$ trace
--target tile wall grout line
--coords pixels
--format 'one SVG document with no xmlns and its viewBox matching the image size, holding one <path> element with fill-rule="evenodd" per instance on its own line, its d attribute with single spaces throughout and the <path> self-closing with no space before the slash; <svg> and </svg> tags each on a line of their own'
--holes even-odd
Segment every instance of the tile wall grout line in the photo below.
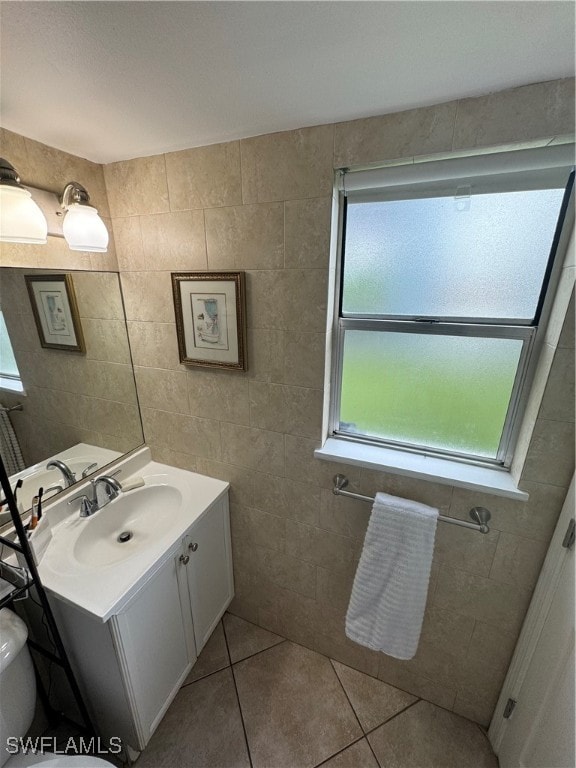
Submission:
<svg viewBox="0 0 576 768">
<path fill-rule="evenodd" d="M 253 768 L 253 764 L 249 745 L 243 713 L 237 685 L 234 672 L 234 666 L 230 663 L 230 668 L 231 672 L 236 695 L 240 715 L 244 736 L 248 756 L 250 768 Z M 223 618 L 222 621 L 222 627 L 227 651 L 229 659 L 231 660 L 227 636 Z"/>
</svg>

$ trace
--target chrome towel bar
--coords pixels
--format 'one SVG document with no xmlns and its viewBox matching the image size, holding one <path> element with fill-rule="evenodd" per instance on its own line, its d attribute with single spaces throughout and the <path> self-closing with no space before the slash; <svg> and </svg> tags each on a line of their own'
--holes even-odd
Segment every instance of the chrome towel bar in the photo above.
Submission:
<svg viewBox="0 0 576 768">
<path fill-rule="evenodd" d="M 9 407 L 1 406 L 0 404 L 0 411 L 4 412 L 9 413 L 13 411 L 21 411 L 23 410 L 23 406 L 22 402 L 17 404 Z"/>
<path fill-rule="evenodd" d="M 438 520 L 475 530 L 486 535 L 490 530 L 488 523 L 491 518 L 491 513 L 485 507 L 474 507 L 469 513 L 471 519 L 477 522 L 471 523 L 454 518 L 439 515 Z M 374 503 L 375 499 L 372 497 L 345 490 L 349 482 L 347 476 L 340 474 L 334 476 L 333 494 L 352 498 L 370 503 Z"/>
</svg>

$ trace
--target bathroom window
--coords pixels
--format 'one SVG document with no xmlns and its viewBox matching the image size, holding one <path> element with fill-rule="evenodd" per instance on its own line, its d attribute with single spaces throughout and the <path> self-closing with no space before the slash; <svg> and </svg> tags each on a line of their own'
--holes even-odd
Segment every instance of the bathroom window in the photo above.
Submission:
<svg viewBox="0 0 576 768">
<path fill-rule="evenodd" d="M 16 392 L 23 392 L 23 386 L 6 326 L 2 311 L 0 309 L 0 389 L 10 390 Z"/>
<path fill-rule="evenodd" d="M 543 328 L 564 252 L 571 216 L 570 196 L 573 180 L 566 147 L 549 148 L 343 173 L 341 187 L 340 236 L 333 360 L 330 436 L 502 467 L 510 466 L 515 439 L 534 368 Z"/>
</svg>

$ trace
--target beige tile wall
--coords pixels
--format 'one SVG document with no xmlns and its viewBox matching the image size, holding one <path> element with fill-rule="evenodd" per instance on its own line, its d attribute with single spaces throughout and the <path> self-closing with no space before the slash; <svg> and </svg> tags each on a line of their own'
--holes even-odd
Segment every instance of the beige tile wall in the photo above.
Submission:
<svg viewBox="0 0 576 768">
<path fill-rule="evenodd" d="M 569 337 L 570 320 L 557 351 L 521 483 L 532 495 L 528 504 L 313 459 L 321 435 L 331 204 L 333 168 L 521 141 L 545 143 L 573 131 L 573 81 L 560 81 L 393 115 L 292 131 L 106 166 L 105 170 L 148 444 L 157 458 L 230 481 L 236 588 L 235 613 L 483 723 L 488 722 L 573 469 L 573 341 Z M 440 524 L 422 644 L 414 661 L 400 662 L 350 643 L 344 636 L 344 615 L 370 511 L 361 502 L 333 497 L 330 490 L 335 471 L 346 471 L 353 487 L 370 494 L 380 489 L 436 505 L 443 513 L 463 517 L 478 503 L 492 509 L 494 525 L 488 536 Z M 169 271 L 205 269 L 242 269 L 247 271 L 249 371 L 245 374 L 189 369 L 178 364 Z"/>
<path fill-rule="evenodd" d="M 312 458 L 321 436 L 332 179 L 334 167 L 381 163 L 402 158 L 528 142 L 544 144 L 574 132 L 574 80 L 562 80 L 390 115 L 263 136 L 108 165 L 104 169 L 147 441 L 156 459 L 230 481 L 236 588 L 233 612 L 366 672 L 485 724 L 490 718 L 545 551 L 573 470 L 573 302 L 558 348 L 552 350 L 553 366 L 521 483 L 531 496 L 527 504 Z M 352 488 L 370 494 L 380 489 L 438 506 L 444 513 L 464 518 L 472 505 L 487 505 L 494 517 L 489 537 L 440 524 L 421 644 L 416 659 L 404 663 L 362 648 L 345 639 L 343 620 L 369 512 L 363 503 L 331 495 L 332 476 L 345 470 Z M 246 269 L 247 273 L 249 371 L 245 374 L 187 368 L 179 364 L 170 283 L 171 270 Z"/>
<path fill-rule="evenodd" d="M 532 498 L 526 505 L 445 486 L 316 461 L 312 456 L 321 436 L 331 202 L 333 167 L 375 163 L 405 157 L 522 142 L 547 142 L 573 131 L 574 81 L 559 81 L 397 114 L 270 135 L 174 153 L 153 158 L 116 163 L 105 167 L 146 433 L 155 457 L 230 481 L 237 597 L 232 609 L 244 617 L 481 722 L 489 720 L 574 465 L 573 344 L 567 328 L 557 351 L 522 479 Z M 335 471 L 346 471 L 353 486 L 370 495 L 380 488 L 438 506 L 443 513 L 464 517 L 474 504 L 490 507 L 495 521 L 489 536 L 440 524 L 424 632 L 416 659 L 402 663 L 347 642 L 343 629 L 345 609 L 370 510 L 360 502 L 336 498 L 329 492 Z M 246 269 L 250 366 L 247 374 L 188 369 L 178 364 L 169 271 L 207 269 Z M 128 202 L 123 198 L 133 184 L 137 194 Z"/>
</svg>

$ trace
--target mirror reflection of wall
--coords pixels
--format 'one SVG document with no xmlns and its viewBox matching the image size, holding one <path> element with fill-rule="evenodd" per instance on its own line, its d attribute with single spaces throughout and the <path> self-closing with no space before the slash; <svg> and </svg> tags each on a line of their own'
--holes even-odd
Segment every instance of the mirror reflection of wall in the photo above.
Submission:
<svg viewBox="0 0 576 768">
<path fill-rule="evenodd" d="M 143 444 L 143 437 L 118 274 L 114 272 L 67 272 L 72 278 L 86 353 L 42 348 L 24 275 L 64 274 L 59 272 L 5 267 L 0 270 L 0 308 L 25 392 L 10 391 L 0 384 L 0 407 L 7 408 L 22 402 L 22 409 L 9 411 L 9 416 L 27 468 L 79 444 L 86 444 L 123 454 Z M 99 470 L 106 454 L 101 452 L 99 456 Z"/>
</svg>

